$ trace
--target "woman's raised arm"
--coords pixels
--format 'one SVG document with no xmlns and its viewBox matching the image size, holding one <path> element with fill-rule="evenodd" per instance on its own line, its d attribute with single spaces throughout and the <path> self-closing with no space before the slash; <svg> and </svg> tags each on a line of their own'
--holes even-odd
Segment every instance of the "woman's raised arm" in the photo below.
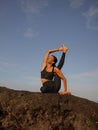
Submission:
<svg viewBox="0 0 98 130">
<path fill-rule="evenodd" d="M 43 70 L 47 63 L 47 60 L 49 56 L 49 54 L 54 53 L 52 52 L 62 51 L 64 49 L 61 47 L 59 48 L 47 50 L 44 56 L 42 63 L 41 72 Z"/>
</svg>

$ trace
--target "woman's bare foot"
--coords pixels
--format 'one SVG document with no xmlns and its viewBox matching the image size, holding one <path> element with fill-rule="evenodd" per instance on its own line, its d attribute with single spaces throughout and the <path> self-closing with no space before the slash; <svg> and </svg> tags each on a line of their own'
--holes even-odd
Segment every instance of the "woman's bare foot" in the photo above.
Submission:
<svg viewBox="0 0 98 130">
<path fill-rule="evenodd" d="M 61 95 L 71 95 L 71 92 L 67 91 L 63 91 L 58 93 Z"/>
<path fill-rule="evenodd" d="M 63 44 L 62 43 L 63 52 L 65 52 L 65 54 L 68 50 L 68 48 Z"/>
</svg>

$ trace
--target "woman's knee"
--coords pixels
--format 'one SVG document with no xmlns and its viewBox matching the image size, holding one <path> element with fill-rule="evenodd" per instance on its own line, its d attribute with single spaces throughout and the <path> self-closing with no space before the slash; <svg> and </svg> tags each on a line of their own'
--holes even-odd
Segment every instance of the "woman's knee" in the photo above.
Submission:
<svg viewBox="0 0 98 130">
<path fill-rule="evenodd" d="M 41 87 L 40 90 L 42 93 L 45 93 L 46 91 L 44 87 Z"/>
</svg>

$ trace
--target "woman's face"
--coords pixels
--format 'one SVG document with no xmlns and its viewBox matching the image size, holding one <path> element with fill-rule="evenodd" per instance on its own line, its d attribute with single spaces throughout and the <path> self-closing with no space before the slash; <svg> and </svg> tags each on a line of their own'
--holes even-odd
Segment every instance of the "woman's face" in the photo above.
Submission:
<svg viewBox="0 0 98 130">
<path fill-rule="evenodd" d="M 49 56 L 47 62 L 50 64 L 54 64 L 54 57 L 53 56 Z"/>
</svg>

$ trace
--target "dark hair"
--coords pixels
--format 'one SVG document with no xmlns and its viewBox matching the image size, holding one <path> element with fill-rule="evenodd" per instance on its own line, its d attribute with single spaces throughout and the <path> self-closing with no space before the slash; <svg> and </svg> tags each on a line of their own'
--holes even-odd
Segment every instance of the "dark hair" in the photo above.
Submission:
<svg viewBox="0 0 98 130">
<path fill-rule="evenodd" d="M 56 56 L 52 55 L 54 58 L 54 62 L 53 66 L 55 66 L 55 64 L 56 64 L 58 60 L 57 60 Z"/>
</svg>

